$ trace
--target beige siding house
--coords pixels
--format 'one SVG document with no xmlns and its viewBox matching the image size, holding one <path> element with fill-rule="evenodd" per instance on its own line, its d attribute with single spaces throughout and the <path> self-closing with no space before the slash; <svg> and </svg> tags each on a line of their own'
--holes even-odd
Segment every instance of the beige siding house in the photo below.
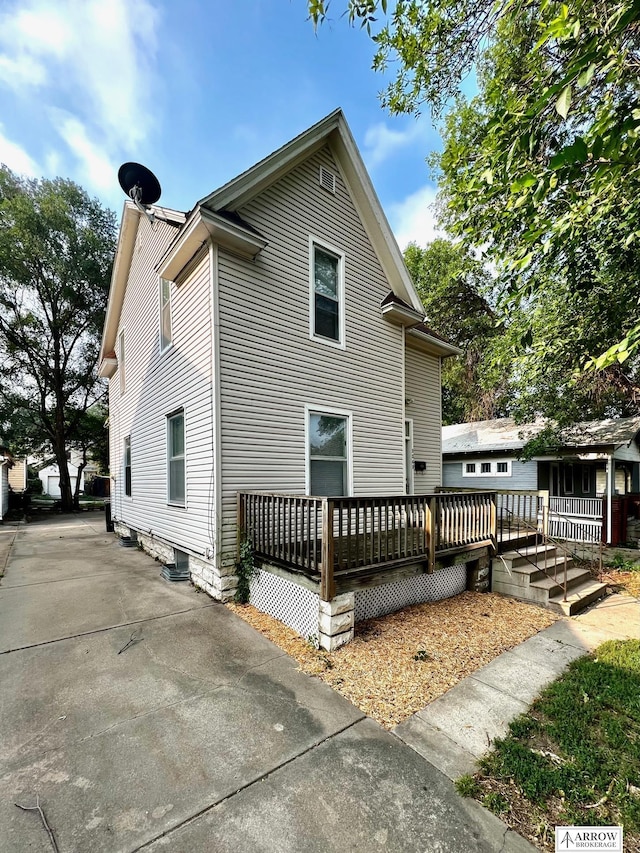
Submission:
<svg viewBox="0 0 640 853">
<path fill-rule="evenodd" d="M 229 599 L 235 591 L 239 520 L 246 536 L 288 524 L 290 547 L 305 558 L 310 575 L 321 546 L 320 516 L 309 514 L 328 500 L 428 494 L 441 484 L 440 360 L 459 351 L 425 327 L 422 307 L 341 111 L 337 111 L 197 204 L 188 215 L 156 206 L 152 222 L 131 201 L 125 204 L 102 344 L 101 374 L 110 380 L 111 511 L 119 534 L 133 537 L 161 560 L 188 566 L 192 581 L 218 599 Z M 272 570 L 256 600 L 270 584 L 292 583 L 316 598 L 309 606 L 318 614 L 318 600 L 324 600 L 312 577 L 285 579 L 269 564 Z M 262 494 L 260 516 L 240 516 L 243 507 L 258 507 L 256 492 Z M 382 522 L 370 520 L 362 535 L 373 535 Z M 408 518 L 406 506 L 397 505 L 393 518 Z"/>
</svg>

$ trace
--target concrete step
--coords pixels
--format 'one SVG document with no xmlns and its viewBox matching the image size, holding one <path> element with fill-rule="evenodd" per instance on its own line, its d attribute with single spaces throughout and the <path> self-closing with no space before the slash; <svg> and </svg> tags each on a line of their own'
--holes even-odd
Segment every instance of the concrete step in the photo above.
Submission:
<svg viewBox="0 0 640 853">
<path fill-rule="evenodd" d="M 558 571 L 557 578 L 545 576 L 536 580 L 531 582 L 530 588 L 536 590 L 545 591 L 547 599 L 563 593 L 564 575 L 564 571 Z M 567 590 L 571 590 L 588 580 L 592 579 L 592 575 L 588 569 L 573 566 L 567 570 Z"/>
<path fill-rule="evenodd" d="M 567 593 L 567 601 L 565 603 L 563 593 L 550 597 L 548 602 L 547 607 L 566 616 L 570 616 L 575 615 L 606 594 L 607 585 L 599 582 L 591 578 L 574 587 Z"/>
<path fill-rule="evenodd" d="M 511 567 L 523 565 L 530 565 L 530 561 L 534 561 L 544 559 L 545 554 L 549 559 L 556 555 L 557 549 L 555 545 L 547 544 L 539 544 L 535 545 L 531 545 L 513 550 L 506 551 L 499 556 Z"/>
<path fill-rule="evenodd" d="M 564 572 L 564 557 L 544 555 L 537 563 L 527 563 L 515 566 L 504 565 L 499 558 L 493 558 L 492 569 L 495 576 L 518 586 L 527 586 L 534 581 L 544 578 L 548 575 Z M 574 564 L 571 558 L 567 562 L 567 569 L 572 568 Z"/>
</svg>

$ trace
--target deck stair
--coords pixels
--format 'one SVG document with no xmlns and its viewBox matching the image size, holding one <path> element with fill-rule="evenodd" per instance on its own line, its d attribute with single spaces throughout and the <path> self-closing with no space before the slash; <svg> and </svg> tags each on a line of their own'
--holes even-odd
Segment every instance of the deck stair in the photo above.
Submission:
<svg viewBox="0 0 640 853">
<path fill-rule="evenodd" d="M 606 593 L 606 584 L 595 581 L 590 571 L 575 564 L 572 557 L 566 556 L 567 586 L 567 601 L 564 600 L 565 555 L 554 542 L 537 542 L 498 554 L 492 561 L 492 591 L 497 592 L 537 604 L 568 616 L 576 614 Z"/>
</svg>

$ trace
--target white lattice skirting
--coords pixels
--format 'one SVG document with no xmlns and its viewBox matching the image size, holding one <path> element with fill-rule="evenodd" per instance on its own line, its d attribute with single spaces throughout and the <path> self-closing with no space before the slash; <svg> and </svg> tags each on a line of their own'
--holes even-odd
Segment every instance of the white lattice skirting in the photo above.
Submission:
<svg viewBox="0 0 640 853">
<path fill-rule="evenodd" d="M 424 574 L 362 590 L 355 591 L 355 621 L 357 622 L 395 612 L 410 605 L 430 601 L 435 601 L 457 595 L 466 589 L 467 570 L 465 564 L 461 564 L 437 570 L 432 574 Z"/>
<path fill-rule="evenodd" d="M 250 601 L 257 609 L 270 615 L 292 628 L 304 638 L 317 637 L 319 628 L 319 595 L 291 581 L 266 571 L 260 570 L 257 576 L 250 582 Z"/>
</svg>

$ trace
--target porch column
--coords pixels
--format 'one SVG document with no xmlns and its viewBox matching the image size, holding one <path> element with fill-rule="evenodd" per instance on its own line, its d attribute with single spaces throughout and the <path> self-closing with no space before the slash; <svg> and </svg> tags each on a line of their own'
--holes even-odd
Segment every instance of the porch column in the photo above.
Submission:
<svg viewBox="0 0 640 853">
<path fill-rule="evenodd" d="M 606 544 L 611 544 L 612 540 L 612 521 L 613 517 L 612 504 L 615 485 L 615 461 L 612 453 L 607 459 L 606 478 L 607 512 L 607 540 Z"/>
</svg>

